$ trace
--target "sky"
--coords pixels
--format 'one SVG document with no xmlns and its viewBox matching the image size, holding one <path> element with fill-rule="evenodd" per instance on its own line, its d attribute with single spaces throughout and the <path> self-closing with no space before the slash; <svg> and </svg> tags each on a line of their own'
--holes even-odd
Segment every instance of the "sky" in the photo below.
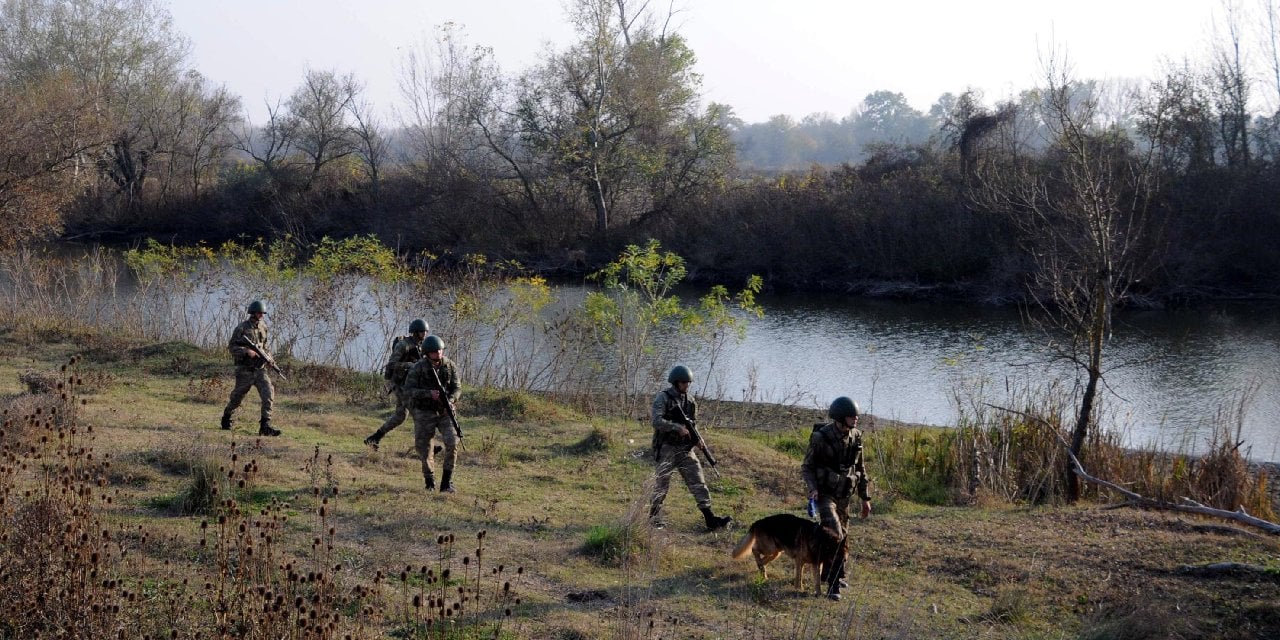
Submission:
<svg viewBox="0 0 1280 640">
<path fill-rule="evenodd" d="M 738 117 L 751 124 L 782 113 L 797 119 L 813 113 L 827 113 L 838 119 L 850 113 L 867 94 L 880 90 L 902 92 L 912 106 L 924 112 L 944 93 L 979 88 L 989 104 L 1036 85 L 1044 52 L 1064 51 L 1077 77 L 1100 79 L 1154 78 L 1168 61 L 1205 61 L 1219 0 L 679 0 L 671 24 L 684 35 L 698 59 L 704 99 L 730 105 Z M 502 68 L 510 74 L 535 64 L 546 47 L 564 48 L 574 37 L 559 0 L 170 0 L 175 29 L 190 40 L 193 67 L 241 97 L 249 117 L 257 124 L 265 120 L 266 104 L 288 97 L 310 68 L 352 73 L 366 84 L 365 97 L 386 115 L 399 106 L 399 67 L 406 52 L 431 38 L 437 26 L 449 21 L 461 25 L 469 43 L 490 46 Z M 651 5 L 666 7 L 672 0 L 650 0 Z"/>
</svg>

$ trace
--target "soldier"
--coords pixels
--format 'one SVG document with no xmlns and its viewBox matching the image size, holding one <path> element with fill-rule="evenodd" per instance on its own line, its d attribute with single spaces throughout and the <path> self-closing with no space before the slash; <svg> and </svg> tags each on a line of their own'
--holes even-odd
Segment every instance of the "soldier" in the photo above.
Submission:
<svg viewBox="0 0 1280 640">
<path fill-rule="evenodd" d="M 396 398 L 396 404 L 394 412 L 375 432 L 364 440 L 365 444 L 376 450 L 382 438 L 405 421 L 408 410 L 408 404 L 403 387 L 409 371 L 422 356 L 422 346 L 429 328 L 425 320 L 416 318 L 408 326 L 409 335 L 395 338 L 390 357 L 384 369 L 384 376 L 393 387 Z"/>
<path fill-rule="evenodd" d="M 860 411 L 858 405 L 848 397 L 838 397 L 830 404 L 828 415 L 833 421 L 815 426 L 801 469 L 811 500 L 815 501 L 822 526 L 826 527 L 842 538 L 847 535 L 850 499 L 855 490 L 861 501 L 860 517 L 864 519 L 870 515 L 872 507 L 868 493 L 868 481 L 864 465 L 862 433 L 857 427 Z M 841 589 L 846 586 L 845 556 L 841 555 L 823 577 L 829 585 L 827 597 L 839 601 Z"/>
<path fill-rule="evenodd" d="M 438 336 L 432 335 L 426 338 L 423 345 L 424 356 L 408 372 L 403 388 L 403 392 L 410 405 L 415 429 L 415 447 L 419 455 L 426 489 L 435 490 L 433 439 L 438 436 L 443 443 L 444 458 L 443 471 L 439 488 L 440 492 L 455 493 L 455 489 L 452 483 L 452 476 L 457 456 L 458 433 L 454 430 L 445 402 L 451 407 L 456 404 L 460 394 L 460 385 L 455 363 L 443 355 L 443 342 Z"/>
<path fill-rule="evenodd" d="M 261 402 L 259 436 L 278 436 L 281 432 L 271 426 L 274 389 L 266 368 L 272 354 L 258 351 L 264 349 L 267 342 L 267 333 L 264 318 L 266 314 L 264 302 L 254 301 L 247 306 L 249 318 L 237 326 L 232 332 L 228 347 L 236 366 L 235 384 L 221 418 L 221 428 L 229 431 L 232 427 L 232 414 L 239 406 L 251 387 L 257 387 Z"/>
<path fill-rule="evenodd" d="M 717 516 L 712 512 L 710 496 L 698 457 L 692 452 L 697 444 L 688 427 L 696 418 L 696 402 L 688 391 L 693 379 L 689 368 L 677 364 L 669 371 L 668 380 L 672 387 L 658 393 L 652 404 L 651 419 L 654 433 L 652 445 L 656 462 L 656 474 L 649 518 L 655 529 L 665 526 L 660 514 L 662 505 L 668 492 L 672 472 L 678 469 L 704 517 L 706 527 L 711 531 L 726 527 L 732 520 L 729 516 Z"/>
</svg>

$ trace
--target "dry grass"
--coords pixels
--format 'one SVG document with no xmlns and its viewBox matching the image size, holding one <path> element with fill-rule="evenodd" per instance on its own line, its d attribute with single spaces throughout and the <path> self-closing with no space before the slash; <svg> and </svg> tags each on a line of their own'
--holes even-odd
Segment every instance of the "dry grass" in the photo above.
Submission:
<svg viewBox="0 0 1280 640">
<path fill-rule="evenodd" d="M 0 507 L 0 637 L 22 637 L 92 624 L 103 638 L 127 622 L 130 636 L 327 637 L 438 637 L 453 624 L 452 637 L 587 638 L 1041 638 L 1271 637 L 1280 633 L 1280 585 L 1273 574 L 1198 578 L 1176 571 L 1184 564 L 1237 560 L 1277 568 L 1275 541 L 1223 527 L 1209 529 L 1186 517 L 1090 505 L 1027 508 L 991 490 L 978 491 L 980 507 L 923 506 L 878 481 L 875 517 L 854 523 L 850 598 L 837 604 L 804 596 L 779 577 L 759 582 L 753 565 L 728 559 L 743 529 L 707 534 L 686 490 L 676 481 L 667 502 L 668 529 L 654 532 L 642 523 L 651 469 L 646 453 L 650 432 L 643 422 L 596 420 L 532 397 L 485 392 L 463 396 L 465 444 L 457 474 L 458 495 L 429 494 L 422 491 L 409 423 L 388 435 L 377 453 L 360 445 L 388 411 L 351 404 L 333 377 L 279 384 L 279 439 L 257 439 L 242 426 L 230 433 L 217 430 L 218 407 L 189 401 L 190 372 L 225 365 L 220 355 L 169 347 L 79 363 L 79 368 L 102 367 L 116 379 L 78 409 L 86 449 L 37 446 L 39 461 L 28 456 L 41 437 L 57 442 L 57 428 L 13 421 L 34 408 L 17 375 L 26 369 L 55 371 L 83 341 L 26 344 L 28 356 L 0 358 L 0 393 L 11 393 L 0 485 L 11 489 Z M 802 489 L 790 433 L 709 420 L 707 432 L 725 478 L 712 482 L 715 505 L 742 523 L 779 511 L 803 512 Z M 939 460 L 915 429 L 882 429 L 868 437 L 874 475 L 878 446 L 887 460 Z M 169 505 L 191 487 L 195 461 L 212 457 L 220 468 L 207 483 L 215 505 L 209 515 L 175 516 Z M 763 408 L 744 413 L 774 426 L 787 419 L 803 434 L 817 412 L 777 418 Z M 73 573 L 46 572 L 26 561 L 33 544 Z M 590 540 L 625 541 L 608 555 L 590 553 Z M 83 589 L 61 581 L 32 591 L 30 581 L 60 579 L 83 576 Z M 42 473 L 66 467 L 83 471 L 69 476 Z M 69 524 L 89 537 L 58 534 Z"/>
</svg>

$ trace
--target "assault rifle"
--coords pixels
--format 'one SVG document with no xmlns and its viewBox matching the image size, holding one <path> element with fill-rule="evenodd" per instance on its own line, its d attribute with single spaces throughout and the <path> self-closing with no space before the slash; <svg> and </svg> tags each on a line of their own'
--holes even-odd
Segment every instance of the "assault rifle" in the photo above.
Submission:
<svg viewBox="0 0 1280 640">
<path fill-rule="evenodd" d="M 241 339 L 245 345 L 256 352 L 262 358 L 264 363 L 283 380 L 287 381 L 287 378 L 281 369 L 277 364 L 271 354 L 255 342 L 242 334 Z"/>
<path fill-rule="evenodd" d="M 434 366 L 427 362 L 428 369 L 430 370 L 437 385 L 440 389 L 441 401 L 458 437 L 460 442 L 463 438 L 463 433 L 458 422 L 455 411 L 450 401 L 439 376 Z"/>
<path fill-rule="evenodd" d="M 706 458 L 717 479 L 722 479 L 716 467 L 717 463 L 715 459 L 701 434 L 697 429 L 695 421 L 689 418 L 680 405 L 676 403 L 676 407 L 679 413 L 695 442 Z"/>
</svg>

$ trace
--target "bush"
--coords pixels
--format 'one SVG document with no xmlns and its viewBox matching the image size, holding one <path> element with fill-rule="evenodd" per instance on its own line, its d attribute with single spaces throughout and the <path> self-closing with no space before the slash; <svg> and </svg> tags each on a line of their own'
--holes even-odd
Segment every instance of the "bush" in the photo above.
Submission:
<svg viewBox="0 0 1280 640">
<path fill-rule="evenodd" d="M 222 475 L 216 460 L 206 459 L 195 462 L 191 465 L 186 485 L 170 506 L 184 515 L 207 515 L 213 513 L 218 501 L 219 485 Z"/>
<path fill-rule="evenodd" d="M 595 426 L 581 441 L 572 445 L 571 450 L 576 453 L 581 454 L 587 454 L 607 451 L 613 446 L 613 437 L 599 426 Z"/>
<path fill-rule="evenodd" d="M 596 558 L 604 564 L 611 566 L 620 566 L 628 559 L 644 551 L 646 545 L 637 528 L 629 525 L 595 525 L 588 531 L 583 549 L 585 554 Z"/>
</svg>

